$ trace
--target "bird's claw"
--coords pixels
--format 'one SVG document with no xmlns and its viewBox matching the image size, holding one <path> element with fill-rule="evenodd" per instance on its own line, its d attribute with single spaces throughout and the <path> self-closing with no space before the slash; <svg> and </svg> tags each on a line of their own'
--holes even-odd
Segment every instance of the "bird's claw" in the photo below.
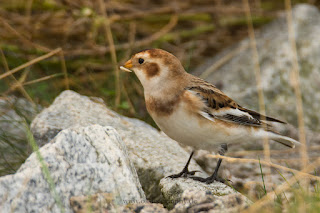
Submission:
<svg viewBox="0 0 320 213">
<path fill-rule="evenodd" d="M 193 170 L 195 171 L 191 171 L 186 174 L 191 175 L 196 175 L 194 174 L 198 172 L 201 173 L 201 171 L 197 170 Z"/>
<path fill-rule="evenodd" d="M 209 184 L 214 183 L 212 182 L 217 181 L 223 183 L 229 182 L 231 180 L 221 178 L 217 176 L 213 177 L 204 178 L 196 176 L 193 176 L 188 178 L 201 182 Z"/>
<path fill-rule="evenodd" d="M 188 176 L 192 175 L 190 176 L 195 175 L 196 172 L 202 172 L 198 170 L 194 170 L 192 171 L 183 171 L 177 174 L 175 174 L 167 176 L 167 178 L 173 178 L 171 179 L 182 177 L 190 177 Z"/>
</svg>

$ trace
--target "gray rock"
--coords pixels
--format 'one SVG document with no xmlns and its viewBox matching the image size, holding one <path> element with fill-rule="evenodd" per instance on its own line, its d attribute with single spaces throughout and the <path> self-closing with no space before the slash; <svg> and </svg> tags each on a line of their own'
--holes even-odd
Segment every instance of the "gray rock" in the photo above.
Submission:
<svg viewBox="0 0 320 213">
<path fill-rule="evenodd" d="M 70 204 L 72 208 L 74 213 L 85 213 L 89 212 L 94 213 L 108 212 L 109 213 L 128 212 L 129 213 L 133 212 L 146 213 L 165 213 L 169 211 L 164 208 L 162 204 L 145 202 L 133 202 L 126 205 L 116 205 L 112 200 L 112 194 L 108 193 L 99 193 L 94 195 L 86 196 L 75 196 L 70 198 Z"/>
<path fill-rule="evenodd" d="M 242 195 L 238 193 L 236 194 L 230 194 L 222 196 L 217 196 L 213 195 L 208 192 L 193 190 L 186 190 L 182 196 L 182 201 L 178 203 L 175 207 L 171 212 L 174 213 L 182 213 L 186 212 L 195 213 L 201 212 L 218 213 L 222 212 L 226 213 L 230 213 L 241 212 L 241 210 L 246 209 L 252 202 Z"/>
<path fill-rule="evenodd" d="M 156 203 L 146 203 L 142 204 L 133 204 L 127 205 L 124 209 L 123 207 L 122 212 L 127 213 L 133 213 L 131 212 L 138 213 L 167 213 L 168 211 L 168 210 L 164 208 L 162 204 Z"/>
<path fill-rule="evenodd" d="M 107 108 L 102 101 L 95 99 L 94 101 L 86 96 L 82 96 L 72 91 L 65 91 L 58 96 L 50 107 L 42 111 L 33 121 L 31 127 L 36 140 L 41 144 L 45 144 L 61 130 L 74 126 L 86 126 L 94 124 L 98 124 L 104 126 L 111 126 L 115 128 L 125 143 L 129 152 L 129 156 L 137 171 L 140 181 L 148 199 L 153 202 L 161 201 L 161 194 L 159 186 L 160 179 L 164 177 L 181 171 L 187 161 L 189 154 L 176 142 L 144 122 L 134 119 L 124 117 Z M 190 170 L 200 170 L 206 175 L 200 167 L 192 160 L 190 166 Z"/>
<path fill-rule="evenodd" d="M 165 213 L 169 211 L 164 208 L 162 204 L 157 203 L 141 202 L 132 202 L 125 205 L 117 205 L 112 201 L 113 199 L 112 194 L 108 193 L 99 193 L 94 195 L 86 196 L 75 196 L 70 198 L 70 204 L 72 208 L 74 213 L 88 213 L 86 212 L 97 213 L 105 212 L 112 213 L 124 212 L 132 213 L 130 212 L 149 213 Z"/>
<path fill-rule="evenodd" d="M 29 155 L 31 152 L 28 145 L 25 128 L 24 122 L 31 122 L 31 121 L 41 109 L 39 105 L 35 106 L 31 103 L 25 99 L 11 96 L 4 98 L 0 98 L 0 148 L 1 152 L 0 165 L 0 176 L 13 173 L 15 172 Z"/>
<path fill-rule="evenodd" d="M 192 180 L 192 179 L 183 178 L 173 179 L 165 178 L 160 181 L 161 190 L 166 202 L 166 206 L 170 209 L 174 207 L 173 212 L 186 212 L 187 210 L 191 212 L 198 212 L 202 209 L 205 209 L 210 212 L 214 210 L 218 212 L 236 212 L 248 206 L 252 202 L 241 194 L 230 187 L 222 183 L 218 182 L 214 182 L 211 184 L 207 184 Z"/>
<path fill-rule="evenodd" d="M 41 148 L 38 152 L 42 155 L 43 162 L 47 167 L 48 171 L 42 166 L 36 151 L 32 154 L 14 175 L 8 175 L 0 178 L 0 205 L 3 212 L 64 212 L 72 212 L 69 202 L 70 196 L 88 195 L 100 192 L 105 193 L 111 193 L 112 197 L 114 203 L 120 205 L 125 201 L 134 200 L 145 200 L 145 196 L 143 192 L 134 168 L 130 162 L 123 142 L 116 131 L 110 127 L 102 127 L 98 125 L 92 125 L 92 126 L 68 129 L 61 132 L 49 143 Z"/>
<path fill-rule="evenodd" d="M 119 205 L 115 205 L 113 201 L 113 194 L 111 193 L 96 193 L 98 194 L 94 194 L 87 196 L 82 196 L 84 195 L 78 196 L 74 196 L 70 198 L 70 205 L 74 213 L 84 213 L 89 212 L 89 211 L 93 213 L 104 212 L 113 212 L 117 211 L 120 207 Z"/>
<path fill-rule="evenodd" d="M 262 29 L 260 33 L 256 32 L 256 36 L 261 72 L 262 85 L 265 97 L 266 110 L 268 115 L 282 119 L 296 126 L 297 122 L 296 103 L 294 90 L 291 84 L 292 57 L 293 51 L 290 45 L 288 37 L 288 28 L 285 13 L 284 15 Z M 301 4 L 294 7 L 292 12 L 293 18 L 293 26 L 297 47 L 299 66 L 300 64 L 300 79 L 302 96 L 305 116 L 304 119 L 307 128 L 316 131 L 320 131 L 320 116 L 317 112 L 320 107 L 320 93 L 315 91 L 320 91 L 320 24 L 320 14 L 318 9 L 314 6 L 305 4 Z M 258 99 L 252 52 L 250 48 L 246 49 L 206 77 L 206 80 L 219 86 L 224 92 L 242 105 L 254 110 L 258 110 Z M 204 65 L 196 69 L 195 73 L 199 75 L 218 60 L 235 49 L 231 48 L 211 59 Z M 235 47 L 249 47 L 249 39 L 245 39 Z"/>
</svg>

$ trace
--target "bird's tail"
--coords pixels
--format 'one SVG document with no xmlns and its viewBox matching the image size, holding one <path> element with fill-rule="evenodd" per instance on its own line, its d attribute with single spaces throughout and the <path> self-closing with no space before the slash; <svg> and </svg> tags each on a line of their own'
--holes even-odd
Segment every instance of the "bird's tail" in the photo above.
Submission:
<svg viewBox="0 0 320 213">
<path fill-rule="evenodd" d="M 295 148 L 295 145 L 300 145 L 300 142 L 296 141 L 296 140 L 289 137 L 280 135 L 275 133 L 272 133 L 270 139 L 271 139 L 280 143 L 291 148 Z"/>
</svg>

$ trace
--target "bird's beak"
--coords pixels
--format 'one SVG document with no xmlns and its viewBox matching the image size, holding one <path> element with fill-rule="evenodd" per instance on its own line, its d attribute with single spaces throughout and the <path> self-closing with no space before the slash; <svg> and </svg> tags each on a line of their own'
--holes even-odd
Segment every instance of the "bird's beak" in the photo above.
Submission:
<svg viewBox="0 0 320 213">
<path fill-rule="evenodd" d="M 120 69 L 127 72 L 133 72 L 129 69 L 132 68 L 132 61 L 130 60 L 128 60 L 125 64 L 124 66 L 120 66 Z"/>
</svg>

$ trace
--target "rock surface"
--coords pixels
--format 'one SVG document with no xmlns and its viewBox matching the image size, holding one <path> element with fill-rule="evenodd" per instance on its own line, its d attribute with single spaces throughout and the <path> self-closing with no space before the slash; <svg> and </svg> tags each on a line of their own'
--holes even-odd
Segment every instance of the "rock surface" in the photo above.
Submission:
<svg viewBox="0 0 320 213">
<path fill-rule="evenodd" d="M 262 29 L 260 33 L 256 33 L 256 38 L 261 71 L 262 86 L 264 90 L 266 109 L 268 115 L 282 119 L 296 126 L 297 126 L 297 119 L 295 93 L 291 83 L 292 75 L 292 59 L 294 53 L 290 45 L 288 37 L 288 28 L 285 13 L 284 15 Z M 307 127 L 312 130 L 316 131 L 320 131 L 320 115 L 314 112 L 318 111 L 320 107 L 320 93 L 315 91 L 320 91 L 320 24 L 320 11 L 314 6 L 302 4 L 294 7 L 292 12 L 293 18 L 293 27 L 296 41 L 300 73 L 301 90 L 305 115 L 304 120 Z M 249 38 L 237 44 L 236 48 L 228 49 L 207 62 L 202 66 L 195 70 L 195 74 L 199 75 L 209 67 L 224 56 L 241 47 L 245 49 L 222 66 L 210 74 L 206 76 L 206 80 L 219 86 L 224 92 L 242 105 L 254 110 L 258 110 L 258 98 L 254 67 L 254 62 L 251 49 L 249 47 Z"/>
<path fill-rule="evenodd" d="M 85 213 L 89 212 L 94 213 L 108 212 L 113 213 L 123 212 L 123 213 L 127 212 L 129 213 L 133 212 L 146 213 L 165 213 L 169 211 L 164 208 L 162 204 L 155 203 L 143 202 L 130 203 L 127 205 L 117 205 L 113 202 L 111 202 L 112 198 L 112 194 L 106 193 L 99 193 L 89 196 L 75 196 L 70 199 L 70 204 L 74 212 L 75 213 Z"/>
<path fill-rule="evenodd" d="M 11 96 L 4 98 L 0 98 L 0 148 L 2 156 L 0 158 L 0 176 L 13 173 L 15 172 L 29 155 L 32 151 L 28 148 L 28 144 L 26 136 L 26 132 L 24 127 L 23 122 L 27 122 L 32 120 L 40 110 L 42 108 L 39 106 L 35 106 L 31 103 L 25 99 Z"/>
<path fill-rule="evenodd" d="M 33 121 L 31 127 L 36 140 L 42 145 L 48 143 L 57 133 L 66 128 L 78 126 L 86 126 L 94 124 L 98 124 L 104 126 L 111 126 L 116 129 L 127 147 L 130 159 L 134 164 L 144 191 L 149 201 L 153 202 L 157 202 L 162 200 L 159 184 L 160 179 L 166 176 L 180 172 L 188 159 L 189 155 L 179 144 L 149 125 L 141 121 L 124 117 L 108 109 L 103 103 L 97 99 L 93 100 L 85 96 L 82 96 L 72 91 L 65 91 L 58 96 L 50 107 L 42 111 Z M 189 169 L 202 171 L 202 174 L 206 176 L 205 172 L 192 160 Z"/>
<path fill-rule="evenodd" d="M 136 200 L 145 201 L 145 197 L 140 184 L 135 170 L 128 157 L 125 146 L 118 134 L 113 128 L 96 125 L 92 126 L 68 129 L 61 132 L 49 143 L 39 150 L 43 160 L 40 159 L 36 152 L 32 154 L 14 175 L 8 175 L 0 178 L 0 204 L 2 212 L 63 212 L 72 212 L 69 202 L 70 196 L 88 195 L 98 193 L 110 193 L 113 205 L 120 205 L 131 200 Z"/>
<path fill-rule="evenodd" d="M 209 212 L 236 212 L 249 206 L 251 202 L 244 196 L 230 187 L 222 183 L 218 182 L 214 182 L 211 184 L 200 183 L 200 182 L 185 178 L 172 179 L 168 178 L 165 178 L 160 181 L 161 190 L 166 201 L 166 206 L 170 209 L 174 208 L 171 212 L 198 212 L 204 209 Z"/>
</svg>

